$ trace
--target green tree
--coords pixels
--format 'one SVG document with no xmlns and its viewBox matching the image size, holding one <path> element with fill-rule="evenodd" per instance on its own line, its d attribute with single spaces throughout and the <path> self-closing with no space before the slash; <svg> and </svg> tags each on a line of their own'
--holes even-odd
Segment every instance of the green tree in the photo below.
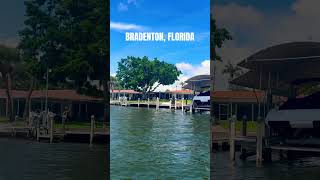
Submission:
<svg viewBox="0 0 320 180">
<path fill-rule="evenodd" d="M 242 69 L 239 66 L 232 64 L 229 60 L 228 63 L 227 63 L 222 71 L 223 74 L 228 74 L 229 76 L 228 82 L 229 84 L 229 88 L 232 89 L 234 89 L 231 86 L 230 82 L 236 77 L 240 75 L 242 73 Z"/>
<path fill-rule="evenodd" d="M 118 68 L 116 76 L 120 82 L 121 86 L 127 89 L 132 89 L 143 93 L 144 97 L 149 96 L 149 93 L 154 91 L 160 85 L 169 85 L 174 83 L 178 78 L 181 73 L 175 65 L 171 64 L 161 61 L 156 58 L 154 60 L 150 60 L 145 55 L 143 58 L 130 56 L 122 60 L 118 64 Z"/>
<path fill-rule="evenodd" d="M 19 51 L 15 48 L 8 47 L 3 45 L 0 45 L 0 70 L 2 81 L 5 82 L 4 86 L 5 86 L 8 103 L 8 107 L 9 121 L 12 122 L 14 121 L 13 102 L 11 91 L 12 87 L 12 79 L 15 72 L 17 68 L 17 66 L 20 62 L 20 58 Z"/>
<path fill-rule="evenodd" d="M 25 0 L 26 12 L 25 28 L 20 32 L 21 40 L 20 48 L 22 48 L 24 59 L 30 63 L 30 68 L 41 67 L 30 71 L 33 77 L 43 77 L 47 69 L 51 69 L 49 76 L 51 87 L 61 88 L 66 87 L 72 87 L 78 90 L 78 92 L 92 95 L 92 91 L 97 93 L 103 89 L 106 105 L 109 101 L 108 94 L 109 89 L 108 82 L 109 76 L 107 72 L 108 68 L 108 64 L 107 60 L 109 56 L 108 44 L 109 40 L 108 21 L 109 1 L 93 0 L 66 0 L 62 1 L 52 0 Z M 99 80 L 99 87 L 93 86 L 91 81 Z M 109 116 L 106 109 L 105 116 L 105 120 Z"/>
<path fill-rule="evenodd" d="M 211 90 L 210 88 L 211 95 L 213 94 L 215 86 L 216 68 L 216 62 L 218 61 L 222 61 L 222 58 L 216 53 L 216 49 L 219 48 L 221 48 L 224 42 L 228 40 L 232 40 L 232 37 L 228 30 L 224 28 L 219 28 L 217 27 L 215 19 L 213 18 L 213 14 L 211 14 L 210 17 L 210 49 L 211 47 L 210 56 L 210 66 L 211 86 Z M 214 119 L 214 101 L 212 97 L 211 99 L 210 107 L 211 117 L 212 122 Z M 213 123 L 217 123 L 216 119 Z"/>
<path fill-rule="evenodd" d="M 122 89 L 122 87 L 118 79 L 116 79 L 118 78 L 114 76 L 110 76 L 110 89 L 113 90 L 118 90 Z"/>
</svg>

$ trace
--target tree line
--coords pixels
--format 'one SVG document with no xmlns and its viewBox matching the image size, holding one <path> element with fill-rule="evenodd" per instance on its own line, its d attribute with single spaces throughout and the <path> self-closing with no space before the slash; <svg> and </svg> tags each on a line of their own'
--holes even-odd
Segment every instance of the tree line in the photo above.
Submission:
<svg viewBox="0 0 320 180">
<path fill-rule="evenodd" d="M 9 47 L 4 45 L 0 45 L 0 70 L 2 81 L 1 86 L 6 89 L 9 107 L 8 112 L 10 121 L 14 121 L 13 108 L 13 102 L 11 93 L 11 89 L 21 89 L 28 90 L 28 94 L 25 105 L 24 118 L 28 116 L 28 106 L 33 89 L 44 89 L 46 80 L 45 75 L 49 69 L 49 85 L 50 89 L 72 88 L 77 90 L 80 93 L 104 97 L 107 102 L 108 81 L 109 78 L 107 57 L 109 57 L 109 47 L 108 49 L 109 35 L 107 30 L 109 13 L 109 2 L 98 0 L 66 0 L 62 1 L 56 0 L 26 0 L 24 3 L 26 8 L 24 26 L 19 32 L 20 41 L 18 47 Z M 93 85 L 92 81 L 97 81 L 99 87 Z"/>
</svg>

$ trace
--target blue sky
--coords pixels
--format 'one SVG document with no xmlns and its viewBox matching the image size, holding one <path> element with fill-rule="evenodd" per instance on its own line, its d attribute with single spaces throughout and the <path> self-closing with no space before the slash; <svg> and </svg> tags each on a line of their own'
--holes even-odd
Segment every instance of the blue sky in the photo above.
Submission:
<svg viewBox="0 0 320 180">
<path fill-rule="evenodd" d="M 134 0 L 111 0 L 111 18 L 111 23 L 119 24 L 123 25 L 123 28 L 116 28 L 111 25 L 111 74 L 115 74 L 117 69 L 117 62 L 122 58 L 129 56 L 147 56 L 150 58 L 157 58 L 173 64 L 176 64 L 184 70 L 186 76 L 190 76 L 194 74 L 200 73 L 201 67 L 208 65 L 204 61 L 209 59 L 210 51 L 209 43 L 210 37 L 209 33 L 210 29 L 209 19 L 210 17 L 210 0 L 192 0 L 178 1 L 164 0 L 160 1 Z M 195 42 L 126 42 L 124 32 L 134 32 L 136 31 L 143 32 L 185 32 L 195 32 Z M 129 30 L 125 30 L 125 28 L 129 28 Z"/>
</svg>

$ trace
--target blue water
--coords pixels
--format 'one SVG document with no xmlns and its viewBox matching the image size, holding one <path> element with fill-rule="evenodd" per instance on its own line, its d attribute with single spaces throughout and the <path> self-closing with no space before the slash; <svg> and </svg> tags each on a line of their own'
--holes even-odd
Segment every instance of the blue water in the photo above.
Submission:
<svg viewBox="0 0 320 180">
<path fill-rule="evenodd" d="M 209 119 L 209 115 L 205 114 L 194 114 L 184 113 L 180 110 L 175 112 L 167 109 L 161 109 L 157 111 L 154 109 L 111 106 L 111 142 L 110 147 L 111 153 L 110 158 L 111 180 L 130 179 L 146 180 L 157 179 L 184 179 L 188 180 L 207 179 L 210 175 L 209 137 L 210 132 Z"/>
</svg>

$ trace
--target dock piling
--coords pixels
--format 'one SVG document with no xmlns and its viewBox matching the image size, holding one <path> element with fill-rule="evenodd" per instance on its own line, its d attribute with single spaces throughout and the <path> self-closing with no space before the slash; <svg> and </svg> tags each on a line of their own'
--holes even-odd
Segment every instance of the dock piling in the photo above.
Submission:
<svg viewBox="0 0 320 180">
<path fill-rule="evenodd" d="M 184 98 L 182 98 L 181 101 L 181 105 L 182 113 L 184 110 L 184 102 L 183 104 Z"/>
<path fill-rule="evenodd" d="M 138 98 L 138 107 L 140 107 L 140 98 Z"/>
<path fill-rule="evenodd" d="M 159 110 L 160 102 L 159 101 L 159 97 L 157 97 L 156 104 L 156 110 Z"/>
<path fill-rule="evenodd" d="M 53 138 L 54 134 L 53 136 L 54 132 L 54 119 L 52 115 L 50 115 L 50 143 L 54 142 L 53 141 Z"/>
<path fill-rule="evenodd" d="M 148 98 L 147 100 L 148 104 L 147 103 L 148 106 L 148 110 L 150 106 L 150 99 Z"/>
<path fill-rule="evenodd" d="M 257 166 L 261 166 L 262 162 L 262 154 L 263 146 L 262 148 L 263 139 L 263 135 L 264 123 L 262 118 L 260 117 L 262 116 L 258 116 L 257 123 L 258 123 L 257 126 L 257 138 L 256 143 L 257 141 L 256 148 L 256 164 Z"/>
<path fill-rule="evenodd" d="M 36 130 L 37 137 L 37 141 L 41 140 L 40 139 L 40 128 L 38 126 Z"/>
<path fill-rule="evenodd" d="M 90 137 L 90 145 L 92 145 L 94 134 L 94 125 L 95 121 L 94 123 L 95 119 L 94 115 L 92 115 L 91 118 L 91 122 Z"/>
<path fill-rule="evenodd" d="M 176 111 L 177 107 L 177 100 L 176 97 L 174 102 L 175 104 L 174 105 L 176 106 L 174 107 Z"/>
<path fill-rule="evenodd" d="M 247 116 L 245 116 L 247 115 L 243 116 L 242 121 L 242 130 L 241 135 L 244 137 L 246 137 L 247 133 Z M 244 148 L 241 144 L 241 153 L 240 158 L 244 160 L 245 160 L 247 156 L 247 152 L 246 148 Z"/>
<path fill-rule="evenodd" d="M 230 140 L 230 158 L 233 162 L 235 159 L 235 138 L 236 132 L 235 125 L 236 117 L 234 114 L 232 117 L 231 115 L 230 122 L 230 137 L 229 142 Z"/>
</svg>

